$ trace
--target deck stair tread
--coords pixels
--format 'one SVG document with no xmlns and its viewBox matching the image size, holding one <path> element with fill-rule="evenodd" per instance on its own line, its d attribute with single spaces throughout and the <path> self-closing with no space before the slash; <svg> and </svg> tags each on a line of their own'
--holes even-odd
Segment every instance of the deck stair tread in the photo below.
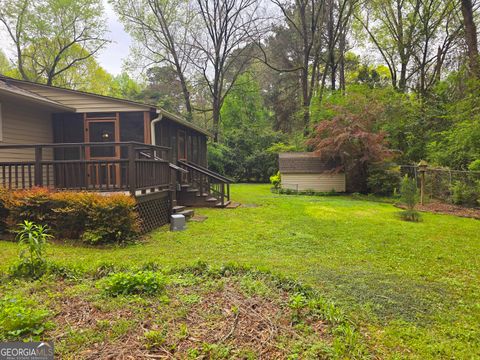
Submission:
<svg viewBox="0 0 480 360">
<path fill-rule="evenodd" d="M 190 218 L 194 216 L 194 210 L 192 209 L 188 209 L 178 212 L 178 214 L 186 216 L 184 217 L 186 218 Z"/>
<path fill-rule="evenodd" d="M 229 209 L 234 209 L 239 207 L 241 204 L 237 202 L 227 201 L 228 203 L 229 204 L 225 207 Z"/>
<path fill-rule="evenodd" d="M 216 207 L 219 207 L 224 208 L 229 206 L 231 202 L 229 199 L 228 201 L 226 201 L 222 204 L 221 200 L 220 202 L 216 203 Z"/>
<path fill-rule="evenodd" d="M 178 206 L 174 206 L 172 209 L 173 213 L 177 213 L 182 211 L 185 210 L 186 207 L 185 206 L 177 205 Z"/>
<path fill-rule="evenodd" d="M 218 199 L 214 197 L 212 197 L 204 199 L 208 202 L 214 202 L 218 201 Z"/>
</svg>

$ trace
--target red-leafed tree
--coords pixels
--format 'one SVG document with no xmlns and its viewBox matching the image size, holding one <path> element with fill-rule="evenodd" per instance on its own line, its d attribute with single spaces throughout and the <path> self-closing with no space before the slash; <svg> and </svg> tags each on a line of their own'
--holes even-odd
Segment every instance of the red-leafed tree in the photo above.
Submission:
<svg viewBox="0 0 480 360">
<path fill-rule="evenodd" d="M 354 192 L 365 192 L 367 187 L 368 166 L 382 162 L 392 157 L 393 151 L 388 148 L 385 132 L 378 129 L 380 120 L 383 116 L 384 110 L 380 104 L 373 102 L 361 104 L 360 110 L 357 103 L 355 108 L 344 106 L 330 106 L 335 115 L 332 119 L 321 121 L 316 127 L 311 139 L 306 142 L 322 157 L 332 157 L 338 160 L 341 165 L 335 170 L 339 171 L 345 171 L 347 175 L 347 190 Z"/>
</svg>

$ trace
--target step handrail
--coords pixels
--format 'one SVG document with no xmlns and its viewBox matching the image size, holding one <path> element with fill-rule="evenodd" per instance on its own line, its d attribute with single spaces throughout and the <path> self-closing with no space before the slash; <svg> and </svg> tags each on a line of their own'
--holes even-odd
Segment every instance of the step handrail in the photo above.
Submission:
<svg viewBox="0 0 480 360">
<path fill-rule="evenodd" d="M 178 160 L 179 163 L 185 166 L 189 167 L 202 173 L 205 175 L 209 176 L 221 181 L 229 184 L 234 182 L 233 180 L 228 178 L 200 165 L 183 160 Z"/>
</svg>

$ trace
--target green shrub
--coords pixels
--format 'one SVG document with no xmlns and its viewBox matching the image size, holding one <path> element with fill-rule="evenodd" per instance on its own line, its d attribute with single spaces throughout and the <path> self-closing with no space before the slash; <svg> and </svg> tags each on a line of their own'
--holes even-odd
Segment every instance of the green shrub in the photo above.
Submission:
<svg viewBox="0 0 480 360">
<path fill-rule="evenodd" d="M 480 172 L 480 159 L 477 159 L 469 164 L 468 169 L 471 171 Z"/>
<path fill-rule="evenodd" d="M 6 340 L 8 339 L 17 338 L 24 335 L 39 335 L 46 329 L 52 325 L 45 321 L 49 314 L 50 313 L 46 310 L 36 308 L 36 304 L 32 301 L 28 301 L 20 297 L 5 297 L 0 300 L 0 339 Z"/>
<path fill-rule="evenodd" d="M 19 256 L 20 258 L 20 262 L 13 266 L 12 271 L 13 275 L 16 276 L 38 278 L 42 276 L 47 270 L 47 261 L 45 256 L 45 252 L 47 244 L 47 240 L 52 237 L 48 232 L 48 228 L 42 225 L 37 225 L 30 221 L 25 220 L 24 223 L 19 225 L 20 227 L 18 231 L 16 231 L 18 241 L 22 249 Z"/>
<path fill-rule="evenodd" d="M 81 239 L 89 244 L 110 243 L 121 243 L 132 240 L 139 234 L 139 221 L 134 198 L 122 194 L 105 196 L 97 193 L 81 192 L 55 192 L 42 188 L 8 192 L 0 192 L 0 204 L 7 210 L 0 213 L 0 223 L 5 223 L 10 229 L 16 224 L 25 220 L 48 225 L 57 238 Z"/>
<path fill-rule="evenodd" d="M 150 350 L 153 349 L 158 348 L 165 344 L 167 341 L 167 328 L 162 329 L 164 330 L 149 330 L 144 333 L 145 345 L 146 348 Z"/>
<path fill-rule="evenodd" d="M 398 190 L 400 186 L 401 178 L 399 171 L 396 169 L 389 169 L 384 166 L 377 166 L 369 168 L 368 173 L 367 184 L 369 193 L 382 196 L 390 196 L 394 194 Z"/>
<path fill-rule="evenodd" d="M 271 184 L 273 185 L 274 189 L 279 189 L 281 185 L 281 176 L 280 172 L 275 173 L 277 174 L 271 176 L 270 179 Z"/>
<path fill-rule="evenodd" d="M 400 193 L 401 191 L 401 201 L 406 205 L 407 209 L 400 214 L 401 218 L 408 221 L 419 221 L 420 217 L 418 213 L 415 209 L 419 199 L 417 185 L 416 180 L 408 177 L 406 174 L 405 177 L 402 179 Z"/>
<path fill-rule="evenodd" d="M 451 188 L 452 194 L 452 200 L 454 204 L 460 205 L 471 206 L 475 206 L 479 204 L 478 201 L 480 198 L 480 182 L 475 182 L 471 184 L 466 183 L 461 181 L 455 181 Z"/>
<path fill-rule="evenodd" d="M 165 278 L 157 272 L 149 271 L 140 271 L 136 273 L 117 273 L 110 275 L 101 281 L 100 284 L 106 294 L 110 296 L 141 294 L 147 294 L 151 295 L 161 293 L 165 290 L 166 282 Z"/>
</svg>

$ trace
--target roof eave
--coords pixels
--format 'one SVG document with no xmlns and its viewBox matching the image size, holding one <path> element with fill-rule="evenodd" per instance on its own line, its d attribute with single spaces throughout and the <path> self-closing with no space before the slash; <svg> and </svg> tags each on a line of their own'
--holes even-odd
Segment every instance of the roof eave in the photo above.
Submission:
<svg viewBox="0 0 480 360">
<path fill-rule="evenodd" d="M 60 110 L 67 112 L 76 112 L 76 108 L 69 107 L 59 103 L 57 103 L 47 99 L 44 100 L 32 97 L 25 94 L 21 94 L 16 92 L 12 92 L 5 89 L 0 89 L 0 93 L 3 93 L 16 98 L 25 99 L 29 100 L 30 102 L 42 105 L 47 106 L 53 109 Z"/>
<path fill-rule="evenodd" d="M 161 114 L 162 116 L 180 124 L 184 126 L 192 129 L 209 137 L 213 137 L 213 134 L 206 130 L 188 121 L 177 115 L 171 113 L 163 109 L 159 108 L 157 108 L 157 114 Z"/>
</svg>

